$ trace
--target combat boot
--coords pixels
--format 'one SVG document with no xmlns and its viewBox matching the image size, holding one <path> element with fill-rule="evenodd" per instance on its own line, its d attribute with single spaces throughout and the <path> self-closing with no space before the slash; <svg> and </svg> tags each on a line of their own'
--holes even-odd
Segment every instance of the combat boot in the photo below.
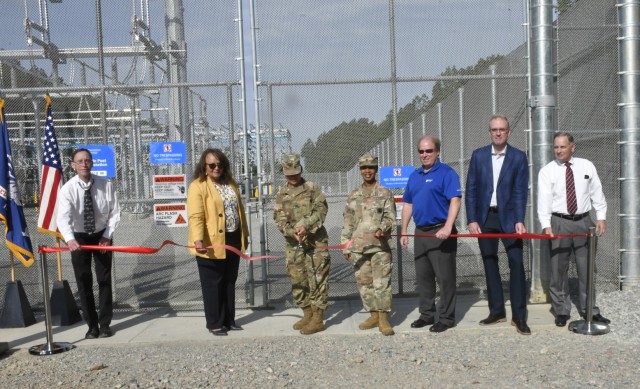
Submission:
<svg viewBox="0 0 640 389">
<path fill-rule="evenodd" d="M 388 312 L 384 312 L 380 311 L 378 316 L 379 320 L 379 322 L 378 326 L 381 333 L 386 336 L 392 335 L 396 334 L 395 333 L 391 325 L 388 320 Z"/>
<path fill-rule="evenodd" d="M 309 323 L 312 317 L 313 311 L 312 313 L 312 308 L 311 306 L 307 306 L 302 308 L 303 312 L 303 318 L 295 323 L 293 326 L 294 331 L 295 330 L 299 330 L 301 329 Z"/>
<path fill-rule="evenodd" d="M 317 333 L 325 330 L 325 327 L 323 323 L 323 316 L 324 310 L 317 307 L 313 306 L 313 315 L 309 323 L 304 327 L 300 331 L 301 334 L 307 335 Z"/>
<path fill-rule="evenodd" d="M 359 328 L 362 330 L 366 330 L 378 327 L 379 317 L 379 312 L 377 311 L 371 311 L 371 316 L 363 322 L 359 324 Z"/>
</svg>

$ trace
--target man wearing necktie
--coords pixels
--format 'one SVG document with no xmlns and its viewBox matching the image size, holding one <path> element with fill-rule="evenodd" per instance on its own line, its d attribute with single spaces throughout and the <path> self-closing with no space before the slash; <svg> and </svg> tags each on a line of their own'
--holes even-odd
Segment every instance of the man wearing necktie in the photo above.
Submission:
<svg viewBox="0 0 640 389">
<path fill-rule="evenodd" d="M 80 245 L 91 245 L 110 246 L 112 242 L 112 235 L 119 222 L 120 210 L 115 188 L 109 180 L 91 174 L 93 163 L 92 156 L 89 150 L 80 148 L 73 152 L 71 166 L 77 174 L 62 187 L 58 195 L 57 222 L 58 228 L 70 250 L 83 316 L 89 327 L 85 338 L 90 339 L 110 337 L 112 333 L 110 326 L 112 318 L 112 288 L 111 281 L 112 251 L 81 250 Z M 95 271 L 99 290 L 98 313 L 96 309 L 93 291 L 93 279 L 91 265 L 92 257 L 95 261 Z"/>
<path fill-rule="evenodd" d="M 606 230 L 606 218 L 607 204 L 602 190 L 602 186 L 595 167 L 591 162 L 585 159 L 573 157 L 576 147 L 573 136 L 565 132 L 559 132 L 554 135 L 554 151 L 555 159 L 540 170 L 538 177 L 538 216 L 544 232 L 549 235 L 560 234 L 585 234 L 584 236 L 556 239 L 549 242 L 550 249 L 551 271 L 549 290 L 556 326 L 561 327 L 565 326 L 570 317 L 571 303 L 568 279 L 569 262 L 572 252 L 575 257 L 578 280 L 578 300 L 577 305 L 580 315 L 584 318 L 586 314 L 588 249 L 586 235 L 591 227 L 595 226 L 597 237 L 602 236 Z M 608 324 L 610 321 L 601 315 L 595 303 L 595 294 L 592 320 Z M 595 225 L 589 215 L 591 208 L 595 209 L 597 221 Z"/>
<path fill-rule="evenodd" d="M 521 234 L 527 232 L 524 223 L 528 194 L 528 164 L 526 154 L 507 143 L 511 131 L 508 119 L 502 115 L 493 115 L 489 122 L 490 145 L 479 148 L 473 152 L 467 177 L 465 200 L 468 227 L 470 234 L 497 233 L 514 233 Z M 514 238 L 503 238 L 502 242 L 506 252 L 510 271 L 509 289 L 511 302 L 512 324 L 520 334 L 530 335 L 531 331 L 527 324 L 527 286 L 523 258 L 523 240 Z M 478 243 L 484 264 L 489 312 L 488 317 L 480 321 L 479 325 L 490 325 L 506 321 L 505 301 L 500 273 L 498 251 L 499 239 L 479 238 Z"/>
</svg>

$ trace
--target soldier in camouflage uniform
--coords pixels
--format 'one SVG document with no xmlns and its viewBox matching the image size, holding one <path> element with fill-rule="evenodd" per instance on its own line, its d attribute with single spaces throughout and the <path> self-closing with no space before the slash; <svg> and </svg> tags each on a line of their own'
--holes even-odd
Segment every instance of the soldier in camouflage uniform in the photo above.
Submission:
<svg viewBox="0 0 640 389">
<path fill-rule="evenodd" d="M 388 315 L 391 309 L 392 292 L 391 287 L 392 260 L 391 247 L 393 243 L 387 235 L 392 233 L 395 229 L 396 210 L 393 196 L 389 190 L 380 186 L 376 179 L 376 175 L 378 168 L 378 158 L 365 153 L 359 160 L 360 173 L 364 181 L 362 185 L 350 193 L 344 211 L 344 223 L 341 235 L 341 243 L 344 244 L 352 240 L 351 246 L 343 251 L 346 258 L 354 266 L 357 283 L 364 307 L 372 316 L 358 326 L 363 330 L 377 327 L 385 335 L 393 335 L 394 331 L 388 320 Z"/>
<path fill-rule="evenodd" d="M 276 226 L 284 234 L 287 270 L 291 282 L 294 302 L 303 309 L 304 317 L 294 324 L 293 328 L 304 334 L 312 334 L 324 330 L 323 315 L 327 305 L 327 291 L 330 266 L 329 250 L 321 248 L 328 246 L 328 233 L 323 225 L 328 209 L 325 196 L 317 185 L 302 178 L 302 170 L 299 154 L 284 154 L 282 160 L 283 171 L 288 183 L 279 190 L 274 208 L 274 218 Z"/>
</svg>

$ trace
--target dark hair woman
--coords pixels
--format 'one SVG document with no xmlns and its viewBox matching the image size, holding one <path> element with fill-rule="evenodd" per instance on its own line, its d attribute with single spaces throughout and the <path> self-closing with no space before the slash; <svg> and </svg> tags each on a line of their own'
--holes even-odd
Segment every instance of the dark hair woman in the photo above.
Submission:
<svg viewBox="0 0 640 389">
<path fill-rule="evenodd" d="M 233 179 L 229 161 L 221 150 L 209 148 L 203 152 L 194 172 L 194 179 L 189 187 L 187 199 L 189 226 L 189 244 L 196 246 L 190 250 L 196 257 L 201 284 L 206 322 L 206 328 L 214 335 L 227 335 L 227 331 L 243 329 L 235 323 L 235 284 L 238 276 L 239 256 L 223 246 L 226 245 L 244 251 L 247 245 L 248 231 L 242 199 L 236 183 Z"/>
</svg>

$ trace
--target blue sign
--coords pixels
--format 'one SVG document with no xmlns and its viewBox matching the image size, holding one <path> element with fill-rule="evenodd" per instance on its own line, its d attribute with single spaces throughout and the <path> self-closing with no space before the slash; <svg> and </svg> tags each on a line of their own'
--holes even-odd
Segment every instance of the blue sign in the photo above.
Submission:
<svg viewBox="0 0 640 389">
<path fill-rule="evenodd" d="M 152 164 L 182 164 L 186 163 L 186 146 L 184 142 L 149 142 L 150 162 Z"/>
<path fill-rule="evenodd" d="M 390 188 L 405 188 L 409 180 L 409 176 L 417 169 L 413 166 L 392 166 L 390 167 L 380 167 L 379 171 L 380 183 L 383 187 Z"/>
<path fill-rule="evenodd" d="M 115 171 L 115 156 L 114 147 L 111 145 L 84 145 L 77 148 L 86 148 L 91 152 L 93 160 L 93 165 L 91 173 L 97 176 L 108 178 L 113 178 L 116 176 Z"/>
</svg>

